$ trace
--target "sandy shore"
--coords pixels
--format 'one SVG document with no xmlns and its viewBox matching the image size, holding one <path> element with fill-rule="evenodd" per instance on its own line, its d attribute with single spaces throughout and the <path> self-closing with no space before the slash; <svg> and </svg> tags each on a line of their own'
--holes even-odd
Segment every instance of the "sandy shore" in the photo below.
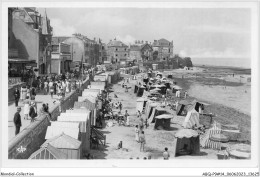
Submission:
<svg viewBox="0 0 260 177">
<path fill-rule="evenodd" d="M 190 96 L 198 98 L 200 100 L 221 104 L 225 106 L 233 108 L 239 111 L 248 115 L 251 115 L 251 87 L 246 85 L 235 87 L 234 87 L 212 86 L 212 87 L 196 84 L 192 84 L 188 92 Z"/>
</svg>

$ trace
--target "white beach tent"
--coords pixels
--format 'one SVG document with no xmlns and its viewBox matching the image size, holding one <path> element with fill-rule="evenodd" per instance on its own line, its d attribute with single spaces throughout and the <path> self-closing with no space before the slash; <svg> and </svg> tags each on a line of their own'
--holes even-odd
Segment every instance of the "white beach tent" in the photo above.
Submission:
<svg viewBox="0 0 260 177">
<path fill-rule="evenodd" d="M 98 82 L 90 82 L 90 85 L 93 86 L 104 86 L 105 88 L 105 82 L 99 81 L 101 82 L 96 81 Z"/>
<path fill-rule="evenodd" d="M 101 94 L 101 90 L 99 89 L 84 89 L 83 94 L 82 92 L 82 96 L 86 96 L 91 93 L 92 93 L 97 96 L 100 94 Z"/>
<path fill-rule="evenodd" d="M 50 139 L 61 134 L 62 133 L 64 133 L 76 139 L 80 138 L 79 137 L 79 128 L 72 127 L 74 128 L 68 127 L 62 127 L 52 126 L 48 126 L 45 137 L 45 139 Z"/>
<path fill-rule="evenodd" d="M 99 85 L 89 85 L 88 88 L 91 89 L 101 89 L 99 90 L 103 91 L 105 90 L 105 86 Z"/>
<path fill-rule="evenodd" d="M 61 134 L 45 141 L 41 146 L 41 148 L 46 147 L 50 144 L 52 146 L 56 148 L 67 155 L 68 159 L 80 159 L 81 155 L 82 157 L 81 150 L 81 144 L 82 144 L 79 140 L 67 135 L 63 133 L 61 133 Z"/>
<path fill-rule="evenodd" d="M 65 116 L 58 116 L 58 118 L 57 120 L 61 122 L 79 122 L 80 124 L 80 130 L 81 134 L 80 139 L 82 143 L 82 148 L 83 152 L 85 152 L 89 151 L 90 147 L 90 130 L 91 132 L 90 126 L 89 113 L 87 113 L 77 114 L 76 116 L 71 114 L 72 113 Z"/>
<path fill-rule="evenodd" d="M 144 104 L 146 100 L 147 102 L 147 99 L 146 98 L 142 98 L 142 97 L 136 100 L 136 109 L 137 113 L 138 111 L 142 112 L 143 110 Z"/>
<path fill-rule="evenodd" d="M 192 128 L 193 125 L 194 127 L 195 123 L 198 127 L 200 123 L 199 122 L 199 114 L 194 108 L 188 112 L 182 125 L 184 128 Z"/>
<path fill-rule="evenodd" d="M 89 100 L 91 102 L 95 104 L 97 99 L 97 97 L 94 97 L 96 96 L 89 94 L 91 95 L 85 96 L 79 96 L 78 98 L 78 102 L 84 102 L 85 100 Z"/>
</svg>

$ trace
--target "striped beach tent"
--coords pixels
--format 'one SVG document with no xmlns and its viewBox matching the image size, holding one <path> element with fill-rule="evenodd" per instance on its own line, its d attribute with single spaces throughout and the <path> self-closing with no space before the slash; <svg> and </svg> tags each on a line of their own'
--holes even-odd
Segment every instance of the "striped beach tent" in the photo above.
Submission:
<svg viewBox="0 0 260 177">
<path fill-rule="evenodd" d="M 221 142 L 218 142 L 210 140 L 211 136 L 215 134 L 220 134 L 222 132 L 221 127 L 221 125 L 216 122 L 214 122 L 212 127 L 203 135 L 201 136 L 200 143 L 201 147 L 206 149 L 207 148 L 220 150 L 221 148 Z"/>
</svg>

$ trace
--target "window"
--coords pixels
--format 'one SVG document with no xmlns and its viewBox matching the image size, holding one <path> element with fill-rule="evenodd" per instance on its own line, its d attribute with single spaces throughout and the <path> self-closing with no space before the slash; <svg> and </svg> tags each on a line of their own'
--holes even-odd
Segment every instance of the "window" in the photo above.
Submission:
<svg viewBox="0 0 260 177">
<path fill-rule="evenodd" d="M 116 50 L 117 51 L 118 51 L 117 47 Z"/>
<path fill-rule="evenodd" d="M 171 52 L 169 48 L 169 54 Z"/>
<path fill-rule="evenodd" d="M 124 55 L 127 56 L 127 54 Z"/>
<path fill-rule="evenodd" d="M 125 52 L 127 50 L 125 47 Z"/>
<path fill-rule="evenodd" d="M 114 55 L 117 56 L 118 56 L 118 54 Z"/>
</svg>

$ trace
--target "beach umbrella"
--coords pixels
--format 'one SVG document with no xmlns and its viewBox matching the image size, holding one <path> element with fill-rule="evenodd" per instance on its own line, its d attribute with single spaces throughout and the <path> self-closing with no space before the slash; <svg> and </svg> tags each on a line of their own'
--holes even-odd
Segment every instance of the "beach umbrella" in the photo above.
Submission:
<svg viewBox="0 0 260 177">
<path fill-rule="evenodd" d="M 157 116 L 154 118 L 161 119 L 169 119 L 174 118 L 174 116 L 170 114 L 164 114 Z"/>
<path fill-rule="evenodd" d="M 233 149 L 235 150 L 228 151 L 229 156 L 232 158 L 233 157 L 237 159 L 250 159 L 251 155 L 251 153 L 249 152 L 242 152 L 237 149 Z"/>
<path fill-rule="evenodd" d="M 227 151 L 236 150 L 241 152 L 245 152 L 250 153 L 251 151 L 251 146 L 247 144 L 243 144 L 242 143 L 238 144 L 230 145 L 227 149 Z"/>
<path fill-rule="evenodd" d="M 251 157 L 251 146 L 247 144 L 243 144 L 242 143 L 238 144 L 230 145 L 227 149 L 228 154 L 229 152 L 230 157 L 241 159 L 247 159 Z"/>
<path fill-rule="evenodd" d="M 177 90 L 181 90 L 182 88 L 179 86 L 176 85 L 172 87 Z"/>
<path fill-rule="evenodd" d="M 229 137 L 222 134 L 215 134 L 211 136 L 210 139 L 210 140 L 218 142 L 228 142 L 229 141 Z"/>
</svg>

